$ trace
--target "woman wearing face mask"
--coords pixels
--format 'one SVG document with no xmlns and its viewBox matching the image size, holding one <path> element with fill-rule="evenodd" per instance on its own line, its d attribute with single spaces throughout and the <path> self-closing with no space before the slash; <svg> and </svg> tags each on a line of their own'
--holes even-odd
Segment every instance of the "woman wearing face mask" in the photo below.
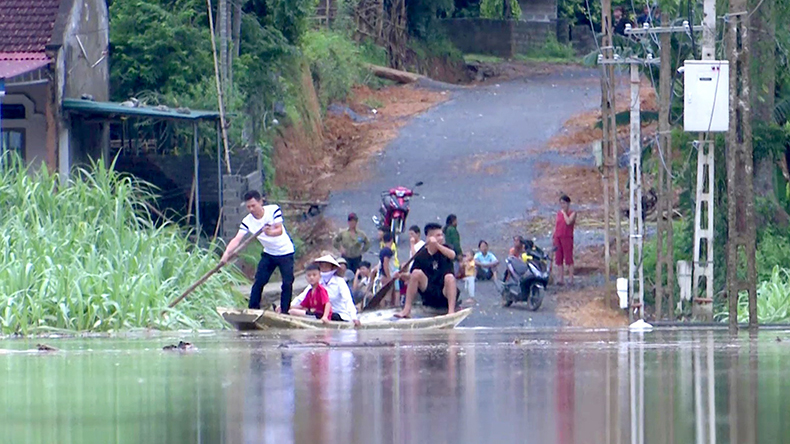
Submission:
<svg viewBox="0 0 790 444">
<path fill-rule="evenodd" d="M 337 313 L 344 321 L 353 322 L 357 325 L 360 325 L 350 289 L 344 279 L 336 274 L 339 264 L 331 255 L 325 255 L 315 260 L 315 262 L 319 267 L 321 275 L 320 283 L 327 291 L 332 309 L 332 313 Z M 298 304 L 302 302 L 307 295 L 309 287 L 293 300 L 293 304 Z"/>
</svg>

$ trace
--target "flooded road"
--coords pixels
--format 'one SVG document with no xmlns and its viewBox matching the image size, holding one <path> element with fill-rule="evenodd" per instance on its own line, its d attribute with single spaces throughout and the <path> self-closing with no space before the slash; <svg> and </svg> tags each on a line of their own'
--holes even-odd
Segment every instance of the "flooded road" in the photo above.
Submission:
<svg viewBox="0 0 790 444">
<path fill-rule="evenodd" d="M 180 338 L 4 340 L 0 345 L 0 443 L 412 443 L 451 444 L 466 443 L 771 443 L 790 442 L 790 332 L 765 331 L 752 339 L 745 333 L 733 339 L 723 331 L 656 331 L 642 334 L 625 331 L 459 330 L 444 332 L 304 332 L 252 335 L 229 333 L 188 337 L 200 349 L 189 353 L 161 351 Z M 61 349 L 52 353 L 8 351 L 34 348 L 39 341 Z"/>
</svg>

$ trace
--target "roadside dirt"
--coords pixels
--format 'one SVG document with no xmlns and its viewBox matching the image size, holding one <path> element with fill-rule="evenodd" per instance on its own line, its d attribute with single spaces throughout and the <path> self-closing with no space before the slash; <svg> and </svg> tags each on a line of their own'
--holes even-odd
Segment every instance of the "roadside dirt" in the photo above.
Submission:
<svg viewBox="0 0 790 444">
<path fill-rule="evenodd" d="M 471 83 L 479 85 L 485 85 L 510 81 L 516 79 L 526 79 L 554 74 L 568 69 L 572 69 L 580 65 L 575 64 L 549 63 L 545 62 L 529 61 L 509 60 L 497 63 L 474 61 L 467 62 L 467 68 L 470 74 L 474 79 Z"/>
<path fill-rule="evenodd" d="M 623 327 L 628 325 L 628 317 L 624 311 L 612 309 L 605 304 L 605 288 L 600 276 L 603 272 L 603 250 L 602 246 L 598 246 L 583 249 L 577 252 L 575 259 L 576 265 L 575 285 L 555 288 L 563 288 L 556 294 L 558 316 L 574 327 L 599 328 Z"/>
<path fill-rule="evenodd" d="M 287 129 L 275 144 L 275 167 L 277 171 L 277 184 L 287 188 L 292 198 L 301 199 L 325 199 L 331 189 L 347 187 L 364 181 L 370 174 L 370 157 L 381 151 L 397 134 L 397 130 L 412 117 L 448 99 L 448 93 L 428 90 L 410 86 L 390 86 L 376 90 L 363 86 L 355 88 L 345 106 L 366 121 L 356 123 L 347 113 L 339 114 L 327 113 L 323 120 L 322 136 L 318 139 L 295 127 Z"/>
</svg>

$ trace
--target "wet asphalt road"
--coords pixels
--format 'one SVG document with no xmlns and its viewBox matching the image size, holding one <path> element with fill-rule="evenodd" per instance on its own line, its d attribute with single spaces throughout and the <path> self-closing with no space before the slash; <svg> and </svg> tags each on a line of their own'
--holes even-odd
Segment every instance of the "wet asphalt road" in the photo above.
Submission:
<svg viewBox="0 0 790 444">
<path fill-rule="evenodd" d="M 360 226 L 369 236 L 375 236 L 375 227 L 370 217 L 377 214 L 381 192 L 397 185 L 411 186 L 418 181 L 425 182 L 413 199 L 407 225 L 421 225 L 433 221 L 443 224 L 447 214 L 457 214 L 463 249 L 476 248 L 479 240 L 486 239 L 501 262 L 514 234 L 509 224 L 524 217 L 525 211 L 538 205 L 530 190 L 536 163 L 575 163 L 580 161 L 544 151 L 545 143 L 562 128 L 563 123 L 575 114 L 599 106 L 600 96 L 598 70 L 578 67 L 566 67 L 557 73 L 510 81 L 505 83 L 452 91 L 450 100 L 417 117 L 401 129 L 397 138 L 374 160 L 374 172 L 369 179 L 352 189 L 336 190 L 331 194 L 327 214 L 339 226 L 345 226 L 345 216 L 352 211 L 360 215 Z M 550 291 L 538 313 L 515 304 L 512 308 L 502 308 L 493 282 L 477 282 L 476 311 L 461 325 L 468 327 L 558 326 L 563 324 L 554 314 L 556 305 Z M 405 237 L 401 241 L 399 255 L 403 261 L 408 257 L 408 242 Z M 550 207 L 538 209 L 552 215 L 556 210 Z M 373 253 L 366 257 L 374 264 L 377 260 Z M 550 246 L 547 239 L 539 239 L 540 245 Z"/>
</svg>

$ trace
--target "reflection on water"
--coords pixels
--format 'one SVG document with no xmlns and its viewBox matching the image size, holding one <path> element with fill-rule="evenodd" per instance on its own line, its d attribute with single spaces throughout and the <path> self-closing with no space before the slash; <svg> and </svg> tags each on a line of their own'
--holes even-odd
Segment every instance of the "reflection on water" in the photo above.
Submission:
<svg viewBox="0 0 790 444">
<path fill-rule="evenodd" d="M 790 334 L 771 332 L 733 338 L 719 331 L 657 331 L 650 333 L 567 331 L 536 332 L 469 330 L 443 332 L 304 332 L 250 336 L 232 334 L 191 338 L 201 350 L 185 354 L 162 352 L 161 347 L 173 339 L 109 339 L 49 341 L 63 351 L 53 354 L 0 354 L 0 443 L 430 443 L 434 444 L 527 442 L 568 444 L 573 443 L 641 444 L 648 443 L 790 443 L 790 383 L 786 371 L 790 362 Z M 350 343 L 376 340 L 397 343 L 398 347 L 277 347 L 285 341 Z M 26 349 L 35 344 L 22 341 L 0 341 L 0 349 Z"/>
</svg>

